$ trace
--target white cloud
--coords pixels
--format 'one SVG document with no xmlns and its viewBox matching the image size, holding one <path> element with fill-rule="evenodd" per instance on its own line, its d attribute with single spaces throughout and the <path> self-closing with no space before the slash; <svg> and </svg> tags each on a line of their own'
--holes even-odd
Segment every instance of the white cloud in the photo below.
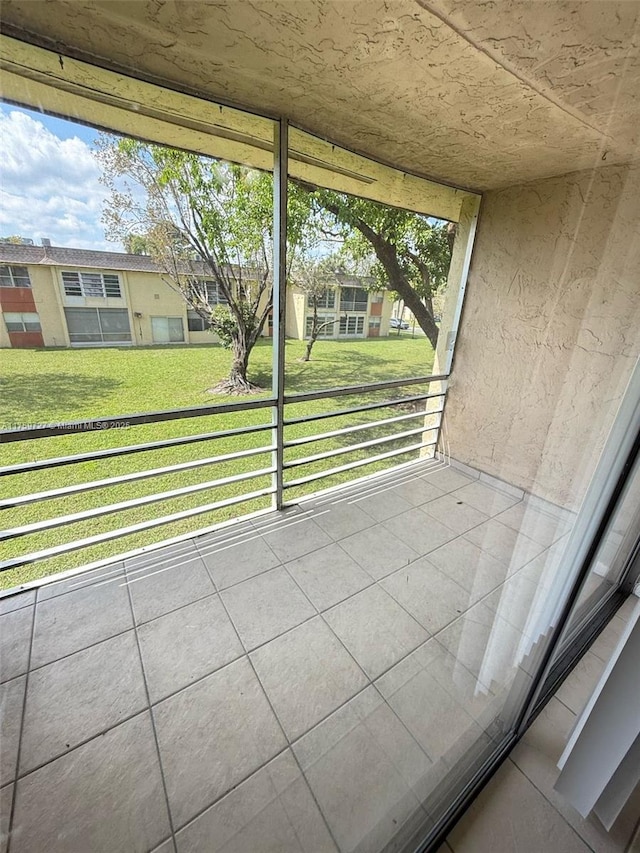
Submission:
<svg viewBox="0 0 640 853">
<path fill-rule="evenodd" d="M 61 140 L 45 127 L 43 123 L 20 111 L 0 108 L 0 135 L 3 153 L 0 162 L 0 179 L 3 193 L 0 208 L 0 235 L 16 234 L 33 238 L 37 243 L 41 237 L 49 237 L 54 245 L 117 251 L 121 247 L 104 239 L 104 230 L 100 220 L 107 192 L 99 182 L 100 169 L 88 144 L 77 136 Z"/>
</svg>

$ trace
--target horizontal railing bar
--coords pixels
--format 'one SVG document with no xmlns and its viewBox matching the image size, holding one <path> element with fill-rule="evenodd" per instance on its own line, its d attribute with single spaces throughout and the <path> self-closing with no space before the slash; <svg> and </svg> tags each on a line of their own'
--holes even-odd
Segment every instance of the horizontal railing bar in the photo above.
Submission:
<svg viewBox="0 0 640 853">
<path fill-rule="evenodd" d="M 411 385 L 425 384 L 449 379 L 448 375 L 432 375 L 424 377 L 413 377 L 376 383 L 364 384 L 349 386 L 342 386 L 315 392 L 306 392 L 298 394 L 284 395 L 284 401 L 285 405 L 341 396 L 356 395 Z"/>
<path fill-rule="evenodd" d="M 287 448 L 335 437 L 345 434 L 366 430 L 410 419 L 421 418 L 435 414 L 441 413 L 443 409 L 439 409 L 428 412 L 423 411 L 395 416 L 393 417 L 342 428 L 324 433 L 316 434 L 283 442 L 286 449 Z"/>
<path fill-rule="evenodd" d="M 286 489 L 307 483 L 316 480 L 379 461 L 426 447 L 435 446 L 437 442 L 421 443 L 406 446 L 405 448 L 398 449 L 374 456 L 363 460 L 359 460 L 340 466 L 290 481 L 283 484 Z"/>
<path fill-rule="evenodd" d="M 21 464 L 0 467 L 0 476 L 12 475 L 89 461 L 126 455 L 134 453 L 150 451 L 167 447 L 184 445 L 262 431 L 273 430 L 273 423 L 267 424 L 251 425 L 228 430 L 162 440 L 123 447 L 112 448 L 68 456 L 52 458 Z"/>
<path fill-rule="evenodd" d="M 289 461 L 283 464 L 283 468 L 294 468 L 326 459 L 382 444 L 427 432 L 438 427 L 426 427 L 423 425 L 420 427 L 386 436 L 369 440 L 348 446 L 319 453 L 306 457 Z"/>
<path fill-rule="evenodd" d="M 76 421 L 63 422 L 32 427 L 22 427 L 0 431 L 0 443 L 30 440 L 62 435 L 106 430 L 110 428 L 121 428 L 179 419 L 184 419 L 273 407 L 276 401 L 272 398 L 224 404 L 218 404 L 180 409 L 165 410 Z"/>
<path fill-rule="evenodd" d="M 435 392 L 433 393 L 416 395 L 363 405 L 344 409 L 318 413 L 296 418 L 285 419 L 283 423 L 285 427 L 318 420 L 327 419 L 343 416 L 355 413 L 390 407 L 398 405 L 421 401 L 434 398 L 446 396 L 446 392 Z M 425 411 L 422 414 L 428 415 L 430 413 Z"/>
<path fill-rule="evenodd" d="M 275 472 L 275 465 L 267 468 L 176 489 L 165 492 L 150 495 L 75 513 L 0 531 L 0 541 L 12 539 L 54 528 L 95 518 L 153 503 L 187 495 L 252 478 L 271 474 Z"/>
<path fill-rule="evenodd" d="M 191 461 L 129 474 L 73 485 L 36 493 L 0 500 L 0 510 L 8 509 L 91 490 L 133 482 L 179 471 L 183 471 L 223 462 L 267 453 L 275 450 L 275 446 L 271 445 Z"/>
<path fill-rule="evenodd" d="M 129 526 L 49 548 L 36 552 L 32 552 L 17 558 L 0 562 L 0 572 L 6 571 L 44 559 L 50 558 L 104 542 L 109 541 L 135 533 L 223 508 L 275 493 L 275 487 L 271 486 L 267 488 L 183 511 L 166 516 L 142 522 Z"/>
</svg>

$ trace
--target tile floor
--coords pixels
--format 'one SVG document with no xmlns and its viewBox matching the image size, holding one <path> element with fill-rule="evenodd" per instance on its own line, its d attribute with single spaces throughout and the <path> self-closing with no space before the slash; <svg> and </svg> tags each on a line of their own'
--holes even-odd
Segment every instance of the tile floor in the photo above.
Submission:
<svg viewBox="0 0 640 853">
<path fill-rule="evenodd" d="M 583 818 L 553 789 L 559 772 L 557 765 L 575 721 L 595 686 L 625 626 L 625 621 L 637 599 L 629 598 L 546 706 L 498 772 L 456 826 L 439 853 L 547 853 L 640 853 L 640 787 L 636 790 L 608 834 L 595 817 Z"/>
<path fill-rule="evenodd" d="M 468 745 L 486 734 L 534 638 L 567 529 L 567 520 L 454 468 L 427 461 L 278 513 L 269 514 L 90 573 L 82 573 L 0 600 L 0 653 L 2 853 L 135 853 L 216 853 L 348 853 L 401 849 L 402 840 L 430 820 L 421 804 Z M 516 756 L 503 775 L 517 780 L 511 798 L 528 782 Z M 470 850 L 463 829 L 451 839 L 456 852 Z M 589 849 L 569 827 L 567 850 Z M 557 699 L 565 715 L 575 713 L 569 698 Z"/>
</svg>

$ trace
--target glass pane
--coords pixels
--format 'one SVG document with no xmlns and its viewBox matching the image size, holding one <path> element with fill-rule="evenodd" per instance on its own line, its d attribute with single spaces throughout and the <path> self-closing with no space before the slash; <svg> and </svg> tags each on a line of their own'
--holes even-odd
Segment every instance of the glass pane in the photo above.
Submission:
<svg viewBox="0 0 640 853">
<path fill-rule="evenodd" d="M 153 340 L 156 343 L 165 343 L 169 342 L 169 338 L 168 319 L 163 317 L 151 317 Z"/>
<path fill-rule="evenodd" d="M 100 325 L 97 310 L 93 308 L 65 308 L 65 315 L 70 336 L 82 334 L 100 335 Z"/>
<path fill-rule="evenodd" d="M 95 536 L 108 536 L 129 525 L 148 525 L 173 514 L 185 513 L 174 521 L 26 564 L 0 575 L 0 585 L 11 586 L 33 578 L 67 570 L 269 507 L 272 500 L 271 450 L 245 457 L 237 453 L 270 445 L 271 431 L 239 431 L 271 420 L 270 407 L 255 409 L 255 401 L 273 396 L 273 239 L 274 225 L 273 182 L 274 121 L 109 72 L 3 37 L 3 94 L 10 100 L 0 105 L 3 135 L 11 149 L 12 197 L 16 204 L 2 228 L 21 236 L 0 242 L 0 284 L 18 284 L 30 276 L 45 347 L 36 352 L 2 337 L 4 419 L 16 426 L 97 422 L 108 427 L 3 445 L 2 465 L 97 452 L 96 461 L 46 467 L 34 477 L 23 474 L 2 478 L 2 499 L 39 490 L 68 489 L 85 482 L 125 478 L 102 488 L 91 488 L 39 503 L 11 508 L 5 524 L 12 527 L 162 493 L 202 486 L 172 498 L 113 513 L 12 540 L 2 558 L 19 562 L 27 555 Z M 220 404 L 227 410 L 221 415 L 183 418 L 179 413 Z M 125 415 L 156 413 L 147 424 L 131 426 Z M 169 442 L 146 452 L 126 452 L 129 446 Z M 33 170 L 34 140 L 47 155 Z M 226 459 L 217 466 L 198 462 L 221 455 Z M 213 314 L 211 330 L 199 313 Z M 135 479 L 147 470 L 168 472 Z M 205 487 L 211 481 L 231 479 L 219 486 Z M 220 439 L 198 439 L 209 433 L 221 434 Z M 14 328 L 24 330 L 23 318 L 17 318 Z M 43 211 L 55 209 L 59 215 L 43 217 Z M 122 448 L 114 457 L 99 454 Z M 35 331 L 37 318 L 26 324 Z"/>
<path fill-rule="evenodd" d="M 98 309 L 100 321 L 103 332 L 108 333 L 117 333 L 119 332 L 123 334 L 123 339 L 128 339 L 130 336 L 130 326 L 128 313 L 126 309 Z"/>
<path fill-rule="evenodd" d="M 173 342 L 182 342 L 184 339 L 182 318 L 168 318 L 169 339 Z"/>
</svg>

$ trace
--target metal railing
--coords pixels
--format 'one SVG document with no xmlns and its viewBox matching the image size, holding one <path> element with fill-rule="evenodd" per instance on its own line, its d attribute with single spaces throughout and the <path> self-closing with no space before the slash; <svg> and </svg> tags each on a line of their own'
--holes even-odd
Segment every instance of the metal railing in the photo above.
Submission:
<svg viewBox="0 0 640 853">
<path fill-rule="evenodd" d="M 207 514 L 271 497 L 271 507 L 280 508 L 300 498 L 309 484 L 338 477 L 344 482 L 346 473 L 368 466 L 387 471 L 401 458 L 436 446 L 446 394 L 446 375 L 416 377 L 238 402 L 14 429 L 0 432 L 0 443 L 33 442 L 63 436 L 100 432 L 103 436 L 116 427 L 146 426 L 165 421 L 198 418 L 213 419 L 222 415 L 270 408 L 270 422 L 85 451 L 69 455 L 27 461 L 0 467 L 0 478 L 7 478 L 70 466 L 113 459 L 208 442 L 219 447 L 221 442 L 270 431 L 270 442 L 185 461 L 71 483 L 38 491 L 17 490 L 16 495 L 0 498 L 0 510 L 6 512 L 58 500 L 72 499 L 78 494 L 134 484 L 154 478 L 213 468 L 218 465 L 239 466 L 241 460 L 266 455 L 270 464 L 245 470 L 233 470 L 227 475 L 121 500 L 108 501 L 96 507 L 58 514 L 40 520 L 10 525 L 0 531 L 0 541 L 9 542 L 63 528 L 70 530 L 80 522 L 98 522 L 105 517 L 210 491 L 215 499 L 182 509 L 32 550 L 0 561 L 0 571 L 6 571 Z M 341 408 L 322 409 L 324 403 L 344 396 L 359 399 L 414 386 L 427 386 L 421 393 L 397 394 Z M 253 484 L 268 477 L 269 485 L 227 495 L 228 487 L 243 483 Z M 320 432 L 300 434 L 306 425 L 324 421 L 336 421 L 340 424 Z M 295 413 L 298 406 L 320 405 L 317 411 Z M 432 392 L 428 389 L 433 382 L 442 382 L 444 390 Z M 314 453 L 306 453 L 308 445 L 326 445 Z M 413 411 L 388 414 L 405 406 L 415 407 Z M 30 443 L 24 450 L 35 456 Z M 347 460 L 332 466 L 332 459 Z M 375 419 L 366 420 L 371 411 Z"/>
</svg>

